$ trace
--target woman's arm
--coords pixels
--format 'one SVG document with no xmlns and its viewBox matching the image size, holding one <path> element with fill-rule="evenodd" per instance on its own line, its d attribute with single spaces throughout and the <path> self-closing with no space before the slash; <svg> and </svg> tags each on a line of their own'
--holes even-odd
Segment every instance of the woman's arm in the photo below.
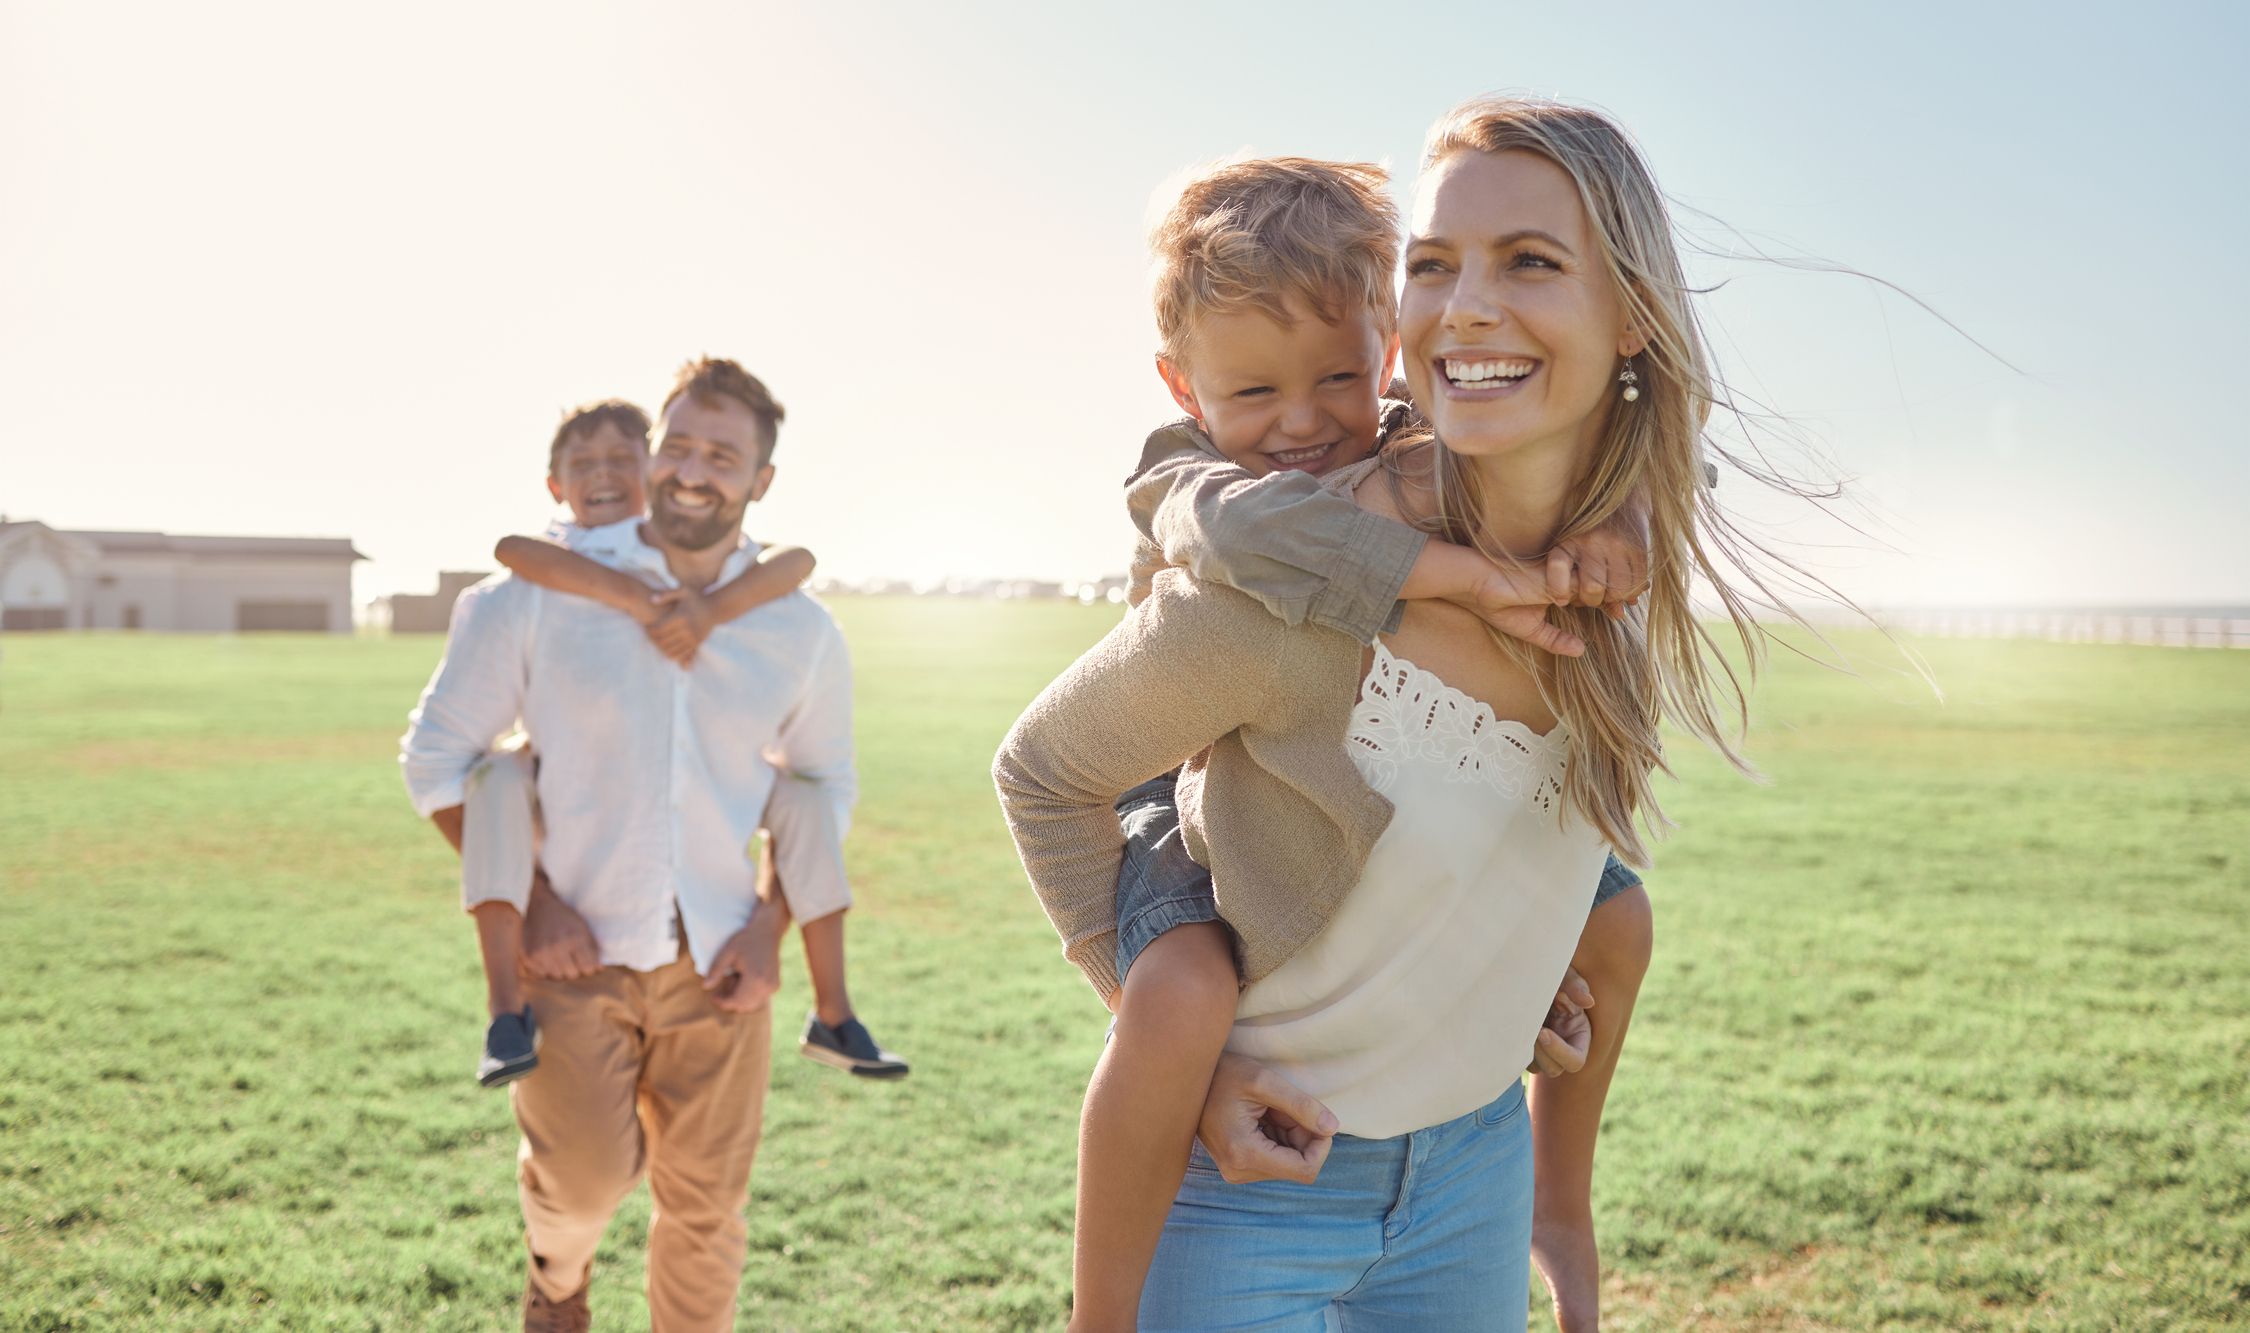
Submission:
<svg viewBox="0 0 2250 1333">
<path fill-rule="evenodd" d="M 1571 1075 L 1533 1077 L 1530 1092 L 1535 1164 L 1534 1262 L 1549 1287 L 1561 1333 L 1577 1333 L 1597 1327 L 1600 1270 L 1590 1200 L 1596 1141 L 1604 1105 L 1652 947 L 1652 916 L 1646 890 L 1636 885 L 1605 902 L 1590 917 L 1572 964 L 1590 986 L 1595 1002 L 1587 1012 L 1594 1028 L 1584 1068 Z"/>
<path fill-rule="evenodd" d="M 1275 679 L 1288 629 L 1244 595 L 1169 572 L 1158 579 L 1150 598 L 1044 691 L 1019 719 L 996 755 L 993 772 L 1004 814 L 1033 887 L 1064 943 L 1066 957 L 1081 969 L 1107 1004 L 1120 986 L 1115 971 L 1115 887 L 1124 841 L 1113 807 L 1119 794 L 1182 763 L 1225 734 L 1256 720 L 1284 683 Z"/>
<path fill-rule="evenodd" d="M 551 542 L 523 536 L 503 537 L 495 546 L 494 558 L 521 578 L 556 591 L 591 599 L 631 616 L 645 628 L 657 619 L 661 611 L 656 590 L 638 579 Z"/>
</svg>

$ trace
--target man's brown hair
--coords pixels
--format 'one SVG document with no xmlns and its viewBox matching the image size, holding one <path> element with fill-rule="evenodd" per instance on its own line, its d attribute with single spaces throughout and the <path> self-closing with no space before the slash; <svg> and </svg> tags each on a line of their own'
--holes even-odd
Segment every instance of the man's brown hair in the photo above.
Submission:
<svg viewBox="0 0 2250 1333">
<path fill-rule="evenodd" d="M 1371 311 L 1386 336 L 1397 326 L 1394 275 L 1399 249 L 1399 218 L 1387 191 L 1388 175 L 1380 166 L 1286 157 L 1223 162 L 1190 179 L 1149 236 L 1154 262 L 1154 302 L 1162 356 L 1179 364 L 1196 320 L 1211 315 L 1255 309 L 1286 325 L 1288 296 L 1296 295 L 1324 321 L 1335 323 L 1355 306 Z"/>
<path fill-rule="evenodd" d="M 565 412 L 550 444 L 550 476 L 554 473 L 565 445 L 575 437 L 597 431 L 604 425 L 614 426 L 629 439 L 638 441 L 646 453 L 651 425 L 648 415 L 634 404 L 617 397 L 579 406 Z"/>
<path fill-rule="evenodd" d="M 761 463 L 770 463 L 776 445 L 779 425 L 785 417 L 785 410 L 773 397 L 763 382 L 732 360 L 706 356 L 683 364 L 660 410 L 660 415 L 685 395 L 707 405 L 719 397 L 733 399 L 747 408 L 758 418 L 763 428 L 764 445 Z"/>
</svg>

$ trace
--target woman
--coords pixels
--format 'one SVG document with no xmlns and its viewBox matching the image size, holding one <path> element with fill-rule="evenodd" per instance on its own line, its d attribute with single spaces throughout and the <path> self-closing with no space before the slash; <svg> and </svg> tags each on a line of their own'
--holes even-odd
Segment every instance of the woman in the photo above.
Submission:
<svg viewBox="0 0 2250 1333">
<path fill-rule="evenodd" d="M 1399 322 L 1406 375 L 1435 435 L 1334 478 L 1362 506 L 1526 562 L 1606 519 L 1639 490 L 1649 499 L 1653 585 L 1644 610 L 1614 622 L 1591 610 L 1556 611 L 1589 646 L 1578 660 L 1541 656 L 1445 604 L 1411 603 L 1396 632 L 1365 646 L 1323 629 L 1283 626 L 1243 596 L 1168 572 L 1144 606 L 1035 702 L 1003 749 L 998 771 L 1034 885 L 1098 882 L 1117 841 L 1109 803 L 1130 785 L 1207 750 L 1182 781 L 1182 816 L 1215 876 L 1246 967 L 1230 1052 L 1267 1064 L 1332 1110 L 1340 1131 L 1315 1184 L 1228 1183 L 1199 1149 L 1174 1207 L 1142 1299 L 1143 1328 L 1457 1328 L 1515 1324 L 1526 1310 L 1532 1198 L 1531 1144 L 1519 1075 L 1579 933 L 1607 849 L 1645 861 L 1638 824 L 1660 820 L 1650 789 L 1662 718 L 1732 754 L 1716 723 L 1713 695 L 1734 684 L 1689 613 L 1691 576 L 1718 587 L 1754 657 L 1758 643 L 1707 546 L 1743 549 L 1702 488 L 1702 423 L 1714 394 L 1660 194 L 1625 134 L 1597 113 L 1550 103 L 1493 99 L 1458 107 L 1432 130 L 1414 215 Z M 1363 868 L 1340 901 L 1229 897 L 1229 861 L 1285 866 L 1307 845 L 1341 845 Z"/>
</svg>

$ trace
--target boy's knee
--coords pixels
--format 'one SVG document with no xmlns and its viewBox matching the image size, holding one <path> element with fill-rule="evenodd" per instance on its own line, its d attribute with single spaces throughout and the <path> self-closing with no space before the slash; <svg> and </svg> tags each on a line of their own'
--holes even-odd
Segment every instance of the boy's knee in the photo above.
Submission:
<svg viewBox="0 0 2250 1333">
<path fill-rule="evenodd" d="M 1581 954 L 1612 974 L 1627 973 L 1637 977 L 1647 972 L 1653 949 L 1653 908 L 1645 887 L 1636 884 L 1599 905 L 1590 918 L 1581 942 Z"/>
<path fill-rule="evenodd" d="M 1209 921 L 1176 927 L 1151 942 L 1138 956 L 1127 975 L 1119 1010 L 1120 1018 L 1151 1022 L 1176 1031 L 1213 1031 L 1222 1035 L 1231 1028 L 1239 997 L 1239 985 L 1231 939 L 1225 925 Z"/>
</svg>

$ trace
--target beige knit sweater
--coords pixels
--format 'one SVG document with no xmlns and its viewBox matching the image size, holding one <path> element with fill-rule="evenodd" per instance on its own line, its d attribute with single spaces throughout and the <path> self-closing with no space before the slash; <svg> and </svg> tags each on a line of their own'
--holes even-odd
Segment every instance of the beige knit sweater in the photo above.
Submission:
<svg viewBox="0 0 2250 1333">
<path fill-rule="evenodd" d="M 993 767 L 1001 803 L 1027 872 L 1071 959 L 1106 1000 L 1116 993 L 1114 892 L 1124 844 L 1113 802 L 1130 787 L 1185 763 L 1178 798 L 1188 852 L 1211 871 L 1221 912 L 1238 937 L 1244 982 L 1261 980 L 1321 932 L 1358 877 L 1393 812 L 1389 802 L 1367 786 L 1346 752 L 1345 737 L 1364 668 L 1363 645 L 1345 633 L 1313 624 L 1288 625 L 1248 595 L 1168 569 L 1156 577 L 1150 597 L 1035 699 L 1004 741 Z M 1352 484 L 1363 465 L 1327 479 L 1340 489 Z"/>
</svg>

